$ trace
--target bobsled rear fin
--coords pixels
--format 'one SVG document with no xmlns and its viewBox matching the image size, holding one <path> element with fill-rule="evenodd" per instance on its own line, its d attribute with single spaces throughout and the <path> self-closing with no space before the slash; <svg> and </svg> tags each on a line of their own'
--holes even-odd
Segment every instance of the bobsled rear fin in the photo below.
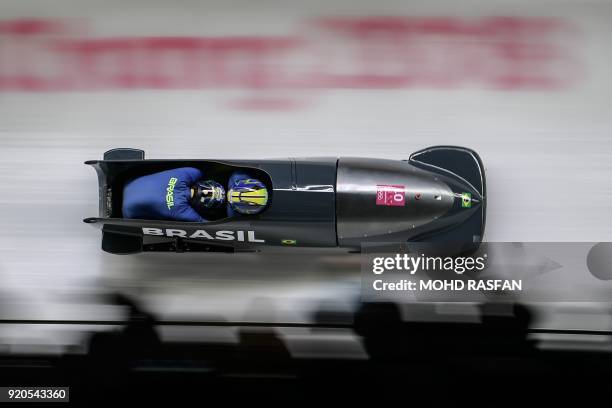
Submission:
<svg viewBox="0 0 612 408">
<path fill-rule="evenodd" d="M 145 152 L 141 149 L 127 148 L 117 148 L 106 151 L 103 156 L 103 160 L 144 160 L 145 156 Z"/>
<path fill-rule="evenodd" d="M 415 152 L 410 156 L 409 161 L 413 164 L 419 167 L 430 167 L 432 166 L 449 172 L 469 183 L 482 197 L 486 197 L 486 187 L 484 169 L 482 161 L 476 152 L 468 148 L 456 146 L 434 146 Z"/>
</svg>

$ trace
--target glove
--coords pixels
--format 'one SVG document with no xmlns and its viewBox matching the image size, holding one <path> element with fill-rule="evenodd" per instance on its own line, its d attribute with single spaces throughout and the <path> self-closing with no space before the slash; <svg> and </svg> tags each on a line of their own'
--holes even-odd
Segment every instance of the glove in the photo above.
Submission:
<svg viewBox="0 0 612 408">
<path fill-rule="evenodd" d="M 189 204 L 191 196 L 191 186 L 203 177 L 202 172 L 195 168 L 185 167 L 160 172 L 136 178 L 126 184 L 123 191 L 123 201 L 122 210 L 124 218 L 171 220 L 190 222 L 206 222 Z"/>
</svg>

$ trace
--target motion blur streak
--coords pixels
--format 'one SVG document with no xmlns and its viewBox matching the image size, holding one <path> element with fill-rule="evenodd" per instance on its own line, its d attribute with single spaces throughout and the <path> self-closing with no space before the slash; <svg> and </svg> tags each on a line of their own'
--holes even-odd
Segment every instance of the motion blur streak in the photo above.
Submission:
<svg viewBox="0 0 612 408">
<path fill-rule="evenodd" d="M 404 159 L 411 152 L 435 144 L 465 145 L 476 150 L 483 157 L 488 178 L 487 241 L 612 241 L 610 219 L 612 155 L 612 90 L 610 49 L 612 5 L 608 2 L 417 1 L 382 0 L 371 2 L 311 1 L 307 2 L 201 1 L 38 1 L 4 0 L 0 6 L 0 214 L 0 315 L 6 319 L 122 319 L 126 307 L 107 302 L 107 293 L 126 293 L 159 319 L 290 321 L 311 321 L 318 308 L 333 310 L 335 316 L 351 310 L 359 295 L 359 259 L 322 253 L 264 259 L 258 255 L 144 255 L 121 257 L 101 253 L 99 233 L 80 221 L 97 213 L 98 194 L 95 174 L 81 162 L 100 157 L 106 149 L 123 146 L 143 148 L 149 158 L 228 158 L 310 156 L 366 156 Z M 595 329 L 610 329 L 610 319 L 603 305 L 542 305 L 533 327 Z M 81 342 L 74 326 L 0 326 L 0 341 L 5 345 L 46 344 L 56 347 Z M 451 312 L 444 318 L 478 320 L 478 312 Z M 436 319 L 438 315 L 413 312 L 411 318 Z M 610 282 L 601 282 L 601 290 L 610 290 Z"/>
<path fill-rule="evenodd" d="M 70 23 L 50 20 L 20 20 L 0 22 L 3 47 L 0 88 L 8 90 L 45 91 L 107 89 L 186 89 L 194 88 L 301 89 L 306 88 L 329 89 L 344 88 L 395 89 L 411 87 L 444 87 L 474 84 L 507 89 L 537 89 L 562 87 L 576 76 L 576 62 L 563 37 L 571 37 L 572 31 L 567 23 L 553 19 L 509 17 L 498 17 L 470 20 L 446 17 L 367 17 L 323 19 L 301 23 L 306 29 L 302 35 L 269 36 L 177 37 L 172 36 L 79 38 L 82 34 L 70 32 Z"/>
</svg>

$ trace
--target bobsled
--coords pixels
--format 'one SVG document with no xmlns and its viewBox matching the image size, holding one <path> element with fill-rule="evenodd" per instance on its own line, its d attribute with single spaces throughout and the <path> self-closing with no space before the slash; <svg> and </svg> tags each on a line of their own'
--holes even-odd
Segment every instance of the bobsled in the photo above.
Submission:
<svg viewBox="0 0 612 408">
<path fill-rule="evenodd" d="M 101 160 L 86 161 L 97 171 L 99 190 L 99 213 L 97 217 L 86 218 L 84 222 L 102 230 L 102 250 L 115 254 L 130 254 L 146 251 L 203 252 L 245 252 L 260 251 L 270 247 L 298 248 L 303 247 L 329 248 L 334 247 L 349 251 L 360 251 L 366 243 L 448 242 L 453 244 L 455 253 L 475 252 L 483 238 L 486 212 L 486 187 L 483 163 L 476 152 L 468 148 L 452 146 L 434 146 L 416 152 L 404 160 L 347 157 L 244 160 L 170 160 L 145 159 L 144 150 L 121 148 L 107 151 Z M 182 222 L 170 220 L 126 218 L 122 215 L 123 189 L 128 181 L 140 176 L 183 167 L 194 167 L 216 180 L 226 181 L 235 171 L 247 171 L 266 185 L 270 196 L 264 210 L 255 215 L 238 214 L 206 222 Z"/>
</svg>

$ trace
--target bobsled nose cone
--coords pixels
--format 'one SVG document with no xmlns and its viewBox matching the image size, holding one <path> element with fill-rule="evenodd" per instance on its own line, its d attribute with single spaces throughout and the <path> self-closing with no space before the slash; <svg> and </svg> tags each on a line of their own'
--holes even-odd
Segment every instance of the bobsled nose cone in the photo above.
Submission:
<svg viewBox="0 0 612 408">
<path fill-rule="evenodd" d="M 474 192 L 462 192 L 455 194 L 456 202 L 459 204 L 454 207 L 459 209 L 457 210 L 462 212 L 468 210 L 474 211 L 480 208 L 483 202 L 482 197 L 478 193 Z"/>
<path fill-rule="evenodd" d="M 484 204 L 484 197 L 469 184 L 458 181 L 450 180 L 446 180 L 447 184 L 450 188 L 454 203 L 453 208 L 462 210 L 478 208 Z"/>
</svg>

